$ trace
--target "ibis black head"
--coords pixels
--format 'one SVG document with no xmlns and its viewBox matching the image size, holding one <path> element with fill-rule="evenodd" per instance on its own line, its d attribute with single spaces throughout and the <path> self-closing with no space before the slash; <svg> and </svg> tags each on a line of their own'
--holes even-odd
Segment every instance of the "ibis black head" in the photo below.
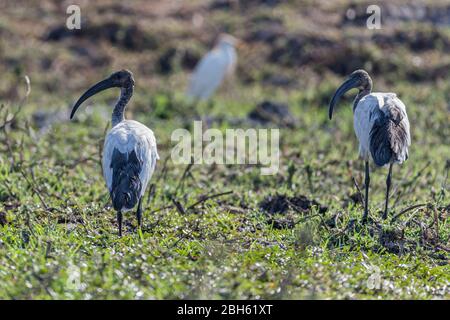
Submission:
<svg viewBox="0 0 450 320">
<path fill-rule="evenodd" d="M 334 107 L 342 96 L 348 91 L 354 88 L 361 90 L 359 91 L 364 90 L 372 87 L 372 81 L 369 75 L 365 70 L 359 69 L 350 74 L 346 81 L 338 88 L 333 96 L 329 106 L 329 118 L 332 119 L 332 115 Z"/>
<path fill-rule="evenodd" d="M 113 73 L 107 78 L 101 81 L 94 85 L 85 92 L 78 100 L 75 104 L 70 115 L 70 119 L 72 119 L 75 113 L 81 104 L 86 100 L 92 96 L 100 92 L 110 88 L 128 88 L 134 86 L 134 81 L 133 74 L 128 70 L 124 69 Z"/>
</svg>

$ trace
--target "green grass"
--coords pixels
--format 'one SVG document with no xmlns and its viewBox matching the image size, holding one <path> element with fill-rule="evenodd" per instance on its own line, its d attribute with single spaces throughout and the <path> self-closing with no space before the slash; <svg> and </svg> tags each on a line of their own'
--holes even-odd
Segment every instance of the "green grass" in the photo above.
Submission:
<svg viewBox="0 0 450 320">
<path fill-rule="evenodd" d="M 27 104 L 19 115 L 14 129 L 7 130 L 12 152 L 1 157 L 0 212 L 6 212 L 7 223 L 0 228 L 0 298 L 74 298 L 78 299 L 101 298 L 216 298 L 449 298 L 449 270 L 447 249 L 449 240 L 447 179 L 449 146 L 444 142 L 448 134 L 447 113 L 443 94 L 438 97 L 429 86 L 413 100 L 404 92 L 420 92 L 418 88 L 401 88 L 397 90 L 408 106 L 412 129 L 413 143 L 409 160 L 403 166 L 395 166 L 392 203 L 397 200 L 390 217 L 411 205 L 425 203 L 429 206 L 407 212 L 396 221 L 380 221 L 386 169 L 376 169 L 372 175 L 371 202 L 372 222 L 366 226 L 350 222 L 361 218 L 362 207 L 348 199 L 356 192 L 352 176 L 362 185 L 362 164 L 357 158 L 350 108 L 341 104 L 332 123 L 327 120 L 325 106 L 316 107 L 308 92 L 294 94 L 289 102 L 300 123 L 296 129 L 281 128 L 281 169 L 276 176 L 261 176 L 257 167 L 193 165 L 185 179 L 180 181 L 187 167 L 164 160 L 170 155 L 170 133 L 187 115 L 158 119 L 147 113 L 135 113 L 135 118 L 151 126 L 158 139 L 161 158 L 154 178 L 155 192 L 145 207 L 143 232 L 137 231 L 133 213 L 126 215 L 124 237 L 118 238 L 114 211 L 109 206 L 109 198 L 101 176 L 99 149 L 107 120 L 96 110 L 90 115 L 80 111 L 80 121 L 57 123 L 49 133 L 39 138 L 32 138 L 35 133 L 26 131 L 25 123 Z M 270 217 L 259 205 L 266 196 L 279 194 L 294 196 L 304 195 L 329 207 L 323 215 L 313 208 L 304 212 L 293 209 Z M 182 214 L 173 207 L 172 197 L 187 208 L 203 196 L 229 191 L 234 193 L 204 202 Z M 213 114 L 223 114 L 223 107 L 240 116 L 239 103 L 223 101 L 218 97 Z M 371 287 L 368 283 L 378 267 L 381 287 Z M 167 97 L 157 99 L 169 109 L 176 103 Z M 431 112 L 421 105 L 428 105 L 433 101 L 432 122 L 423 116 Z M 4 112 L 12 113 L 15 105 L 9 105 Z M 339 212 L 337 223 L 332 222 Z M 275 228 L 277 221 L 282 229 Z"/>
</svg>

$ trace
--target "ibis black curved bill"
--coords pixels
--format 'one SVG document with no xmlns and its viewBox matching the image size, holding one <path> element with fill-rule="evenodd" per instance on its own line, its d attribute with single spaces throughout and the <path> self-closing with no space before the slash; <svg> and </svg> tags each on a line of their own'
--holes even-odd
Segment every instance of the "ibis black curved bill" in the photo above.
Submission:
<svg viewBox="0 0 450 320">
<path fill-rule="evenodd" d="M 358 86 L 358 80 L 354 78 L 351 78 L 347 80 L 338 88 L 333 96 L 331 101 L 329 105 L 329 118 L 331 121 L 333 112 L 334 107 L 338 102 L 343 95 L 348 91 Z"/>
<path fill-rule="evenodd" d="M 92 96 L 100 92 L 110 88 L 117 87 L 111 79 L 112 78 L 108 78 L 106 79 L 101 81 L 94 85 L 85 92 L 78 100 L 75 104 L 70 115 L 70 119 L 72 119 L 75 113 L 81 104 L 86 100 Z"/>
</svg>

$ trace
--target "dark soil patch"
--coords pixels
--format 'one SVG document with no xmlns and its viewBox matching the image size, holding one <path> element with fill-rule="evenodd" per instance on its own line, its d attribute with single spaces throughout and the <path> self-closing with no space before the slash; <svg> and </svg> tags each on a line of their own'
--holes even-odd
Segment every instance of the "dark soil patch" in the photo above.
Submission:
<svg viewBox="0 0 450 320">
<path fill-rule="evenodd" d="M 425 208 L 421 218 L 417 217 L 410 219 L 406 222 L 387 223 L 387 221 L 382 223 L 374 220 L 369 216 L 368 222 L 364 225 L 353 219 L 349 221 L 346 226 L 339 222 L 340 218 L 346 213 L 340 212 L 335 214 L 330 218 L 324 221 L 323 223 L 331 233 L 329 244 L 332 247 L 340 247 L 344 245 L 348 245 L 356 250 L 361 250 L 361 244 L 358 239 L 362 233 L 368 235 L 378 240 L 378 244 L 373 247 L 367 247 L 367 249 L 377 251 L 382 251 L 399 255 L 416 251 L 419 246 L 429 253 L 427 254 L 434 259 L 443 260 L 443 256 L 448 256 L 450 249 L 447 244 L 449 241 L 439 236 L 439 228 L 444 224 L 437 222 L 446 219 L 445 212 L 445 207 L 437 208 L 437 215 L 432 215 L 434 208 Z M 440 214 L 440 209 L 444 209 L 444 213 Z"/>
<path fill-rule="evenodd" d="M 363 39 L 331 39 L 318 35 L 290 34 L 276 42 L 268 59 L 272 63 L 276 63 L 286 67 L 295 67 L 312 66 L 316 72 L 321 72 L 328 70 L 341 75 L 346 75 L 359 68 L 366 68 L 369 61 L 373 66 L 370 71 L 377 73 L 386 69 L 391 66 L 385 66 L 388 62 L 380 61 L 374 55 L 373 46 Z"/>
<path fill-rule="evenodd" d="M 399 30 L 392 34 L 376 34 L 371 38 L 378 46 L 384 49 L 393 48 L 402 44 L 406 46 L 413 51 L 419 52 L 421 51 L 438 49 L 441 50 L 450 50 L 450 40 L 443 32 L 438 29 L 432 28 L 423 28 L 425 29 L 414 30 L 416 29 L 408 30 Z"/>
<path fill-rule="evenodd" d="M 315 207 L 319 209 L 319 213 L 325 213 L 328 209 L 328 207 L 322 205 L 313 199 L 309 199 L 305 196 L 301 195 L 299 196 L 289 197 L 285 195 L 280 195 L 276 194 L 278 195 L 272 196 L 272 195 L 265 198 L 259 205 L 261 209 L 269 214 L 284 214 L 288 212 L 288 210 L 293 210 L 298 212 L 307 213 L 311 211 Z"/>
<path fill-rule="evenodd" d="M 283 26 L 280 21 L 269 20 L 261 22 L 260 20 L 254 22 L 257 23 L 257 27 L 254 27 L 248 34 L 245 38 L 246 42 L 264 42 L 269 44 L 273 44 L 276 41 L 286 36 L 286 32 Z"/>
<path fill-rule="evenodd" d="M 256 106 L 256 108 L 249 113 L 248 118 L 253 121 L 263 124 L 273 123 L 283 127 L 295 128 L 297 122 L 294 116 L 290 112 L 288 106 L 284 104 L 268 101 L 264 101 Z"/>
<path fill-rule="evenodd" d="M 88 59 L 92 67 L 104 67 L 110 64 L 112 60 L 111 56 L 106 52 L 94 46 L 85 46 L 73 45 L 68 48 L 81 57 Z M 53 67 L 53 61 L 48 58 L 44 58 L 42 62 L 42 67 L 44 70 L 48 70 Z"/>
<path fill-rule="evenodd" d="M 383 250 L 390 253 L 401 254 L 408 252 L 414 249 L 415 243 L 405 237 L 404 228 L 400 228 L 399 226 L 386 228 L 370 218 L 370 216 L 365 225 L 354 219 L 351 219 L 346 225 L 338 227 L 338 216 L 335 215 L 323 223 L 332 230 L 329 243 L 330 247 L 339 247 L 344 245 L 348 245 L 356 250 L 361 250 L 361 244 L 358 239 L 358 234 L 367 234 L 376 239 L 378 239 L 378 245 L 371 247 L 366 248 L 377 251 Z"/>
<path fill-rule="evenodd" d="M 305 67 L 311 67 L 317 73 L 329 71 L 345 77 L 356 69 L 365 68 L 372 74 L 377 75 L 381 74 L 385 75 L 394 74 L 395 78 L 390 79 L 387 75 L 387 80 L 396 81 L 400 77 L 415 82 L 432 81 L 448 77 L 449 73 L 448 65 L 443 64 L 432 68 L 415 66 L 401 61 L 383 58 L 378 54 L 380 50 L 389 50 L 403 43 L 413 51 L 430 50 L 435 49 L 446 50 L 450 49 L 450 39 L 440 31 L 417 30 L 419 31 L 399 31 L 389 35 L 375 35 L 371 38 L 352 38 L 332 39 L 317 35 L 292 34 L 282 37 L 273 44 L 268 59 L 269 63 L 275 63 L 288 68 Z"/>
<path fill-rule="evenodd" d="M 364 201 L 361 193 L 357 192 L 348 195 L 348 198 L 344 199 L 343 204 L 344 209 L 346 207 L 350 204 L 354 204 L 354 205 L 358 204 L 363 205 L 364 203 Z"/>
<path fill-rule="evenodd" d="M 0 225 L 3 226 L 7 224 L 8 222 L 6 216 L 6 212 L 0 212 Z"/>
<path fill-rule="evenodd" d="M 200 54 L 188 49 L 178 50 L 172 46 L 164 51 L 158 60 L 158 72 L 165 75 L 173 72 L 178 66 L 184 69 L 193 70 L 197 64 L 201 57 Z"/>
<path fill-rule="evenodd" d="M 296 224 L 294 220 L 291 218 L 279 218 L 269 217 L 267 220 L 267 224 L 270 225 L 272 225 L 274 229 L 290 229 L 294 228 Z"/>
<path fill-rule="evenodd" d="M 312 200 L 302 195 L 298 196 L 289 197 L 285 195 L 280 195 L 278 194 L 274 196 L 270 195 L 260 202 L 259 206 L 267 215 L 266 223 L 276 229 L 293 229 L 297 223 L 294 218 L 296 217 L 290 211 L 301 213 L 310 213 L 313 208 L 317 208 L 320 214 L 322 214 L 326 212 L 328 208 L 320 204 L 316 200 Z M 278 215 L 284 215 L 281 217 Z"/>
<path fill-rule="evenodd" d="M 82 218 L 80 217 L 74 217 L 60 216 L 59 218 L 58 216 L 57 223 L 60 224 L 84 224 L 84 222 Z"/>
<path fill-rule="evenodd" d="M 176 49 L 174 48 L 170 48 L 166 50 L 165 50 L 163 54 L 159 57 L 158 62 L 158 72 L 161 74 L 168 74 L 172 72 L 173 70 L 173 61 L 176 55 Z"/>
<path fill-rule="evenodd" d="M 289 88 L 293 88 L 298 83 L 296 79 L 290 78 L 285 76 L 281 74 L 273 74 L 267 73 L 269 74 L 263 74 L 262 79 L 262 84 L 267 85 L 278 87 Z"/>
<path fill-rule="evenodd" d="M 136 24 L 125 25 L 115 22 L 107 22 L 105 23 L 96 25 L 96 24 L 91 25 L 87 23 L 87 25 L 80 29 L 69 30 L 64 26 L 58 26 L 50 29 L 44 37 L 44 41 L 61 41 L 65 39 L 74 37 L 77 38 L 90 40 L 94 42 L 102 40 L 129 50 L 135 50 L 156 49 L 158 41 L 154 36 L 144 31 Z"/>
<path fill-rule="evenodd" d="M 248 0 L 244 1 L 228 0 L 215 0 L 210 4 L 209 9 L 212 10 L 228 10 L 239 9 L 243 10 L 245 9 L 249 9 L 253 7 L 258 7 L 262 5 L 264 6 L 273 7 L 281 3 L 281 0 Z"/>
<path fill-rule="evenodd" d="M 404 234 L 404 229 L 379 229 L 379 243 L 381 247 L 385 248 L 388 252 L 398 254 L 405 252 L 405 248 L 406 240 Z"/>
<path fill-rule="evenodd" d="M 274 47 L 272 52 L 270 55 L 269 60 L 274 63 L 278 63 L 287 66 L 301 66 L 315 61 L 319 61 L 322 57 L 314 57 L 324 50 L 327 50 L 321 55 L 329 55 L 330 51 L 338 45 L 331 40 L 324 37 L 320 37 L 315 35 L 290 34 L 279 39 Z"/>
</svg>

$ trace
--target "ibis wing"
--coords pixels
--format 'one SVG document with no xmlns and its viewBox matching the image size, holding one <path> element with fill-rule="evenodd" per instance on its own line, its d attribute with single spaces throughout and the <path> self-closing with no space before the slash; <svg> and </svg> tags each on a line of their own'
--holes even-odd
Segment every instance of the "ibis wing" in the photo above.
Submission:
<svg viewBox="0 0 450 320">
<path fill-rule="evenodd" d="M 401 163 L 408 158 L 408 147 L 410 143 L 409 123 L 404 105 L 400 100 L 393 95 L 385 94 L 383 104 L 379 109 L 374 110 L 377 114 L 370 131 L 370 150 L 375 163 L 380 167 L 392 161 Z"/>
<path fill-rule="evenodd" d="M 374 161 L 376 165 L 381 166 L 385 165 L 391 161 L 393 153 L 390 144 L 390 138 L 389 133 L 391 125 L 389 119 L 382 114 L 374 121 L 370 133 L 370 150 Z"/>
</svg>

